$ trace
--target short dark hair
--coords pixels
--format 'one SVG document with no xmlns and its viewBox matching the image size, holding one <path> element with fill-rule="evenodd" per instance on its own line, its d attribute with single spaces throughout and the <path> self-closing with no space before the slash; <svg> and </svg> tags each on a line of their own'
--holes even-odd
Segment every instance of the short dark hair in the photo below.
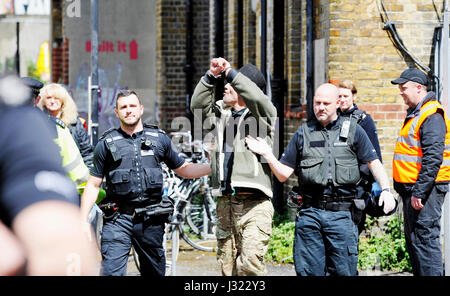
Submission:
<svg viewBox="0 0 450 296">
<path fill-rule="evenodd" d="M 135 95 L 138 99 L 140 105 L 141 104 L 140 100 L 136 92 L 132 90 L 122 89 L 124 90 L 119 90 L 116 97 L 116 107 L 117 109 L 118 105 L 117 103 L 119 98 L 123 97 L 127 97 L 131 95 Z"/>
</svg>

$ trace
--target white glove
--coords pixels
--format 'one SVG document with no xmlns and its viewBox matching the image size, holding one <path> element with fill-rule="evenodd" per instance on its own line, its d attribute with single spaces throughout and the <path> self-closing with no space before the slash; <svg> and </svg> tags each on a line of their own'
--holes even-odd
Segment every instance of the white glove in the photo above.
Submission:
<svg viewBox="0 0 450 296">
<path fill-rule="evenodd" d="M 394 198 L 391 192 L 387 191 L 382 191 L 379 200 L 379 206 L 382 206 L 384 202 L 384 205 L 383 210 L 385 214 L 387 214 L 392 211 L 395 207 L 396 203 Z"/>
</svg>

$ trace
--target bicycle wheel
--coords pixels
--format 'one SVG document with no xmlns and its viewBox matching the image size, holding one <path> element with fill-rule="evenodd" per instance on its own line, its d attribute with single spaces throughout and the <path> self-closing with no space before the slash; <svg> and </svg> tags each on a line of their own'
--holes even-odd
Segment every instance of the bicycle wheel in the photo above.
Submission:
<svg viewBox="0 0 450 296">
<path fill-rule="evenodd" d="M 164 238 L 164 246 L 166 261 L 166 275 L 170 275 L 172 276 L 176 275 L 176 263 L 178 258 L 180 245 L 179 242 L 180 231 L 177 225 L 167 224 L 166 226 Z"/>
<path fill-rule="evenodd" d="M 188 203 L 185 209 L 186 221 L 189 226 L 191 231 L 205 239 L 211 238 L 215 237 L 215 228 L 217 223 L 216 212 L 216 202 L 209 192 L 205 194 L 199 186 L 188 196 Z"/>
<path fill-rule="evenodd" d="M 215 252 L 217 243 L 215 238 L 212 238 L 207 240 L 201 239 L 191 239 L 183 229 L 183 225 L 179 225 L 179 231 L 182 238 L 192 247 L 201 251 L 210 252 Z"/>
</svg>

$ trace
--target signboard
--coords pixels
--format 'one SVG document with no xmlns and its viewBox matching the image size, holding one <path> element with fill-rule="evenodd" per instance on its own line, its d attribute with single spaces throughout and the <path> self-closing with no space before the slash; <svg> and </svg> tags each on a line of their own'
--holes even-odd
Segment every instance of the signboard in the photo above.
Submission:
<svg viewBox="0 0 450 296">
<path fill-rule="evenodd" d="M 109 0 L 107 1 L 99 1 L 98 47 L 99 105 L 98 109 L 99 125 L 99 136 L 104 131 L 119 124 L 114 111 L 116 94 L 121 89 L 128 89 L 136 91 L 144 107 L 143 121 L 148 122 L 153 122 L 157 119 L 156 66 L 157 24 L 157 10 L 156 1 L 128 0 Z M 92 48 L 91 39 L 92 34 L 91 21 L 90 1 L 68 1 L 64 1 L 64 14 L 65 34 L 69 48 L 69 88 L 79 110 L 85 117 L 89 109 L 89 80 Z M 79 3 L 79 7 L 75 6 Z"/>
<path fill-rule="evenodd" d="M 14 13 L 17 15 L 50 15 L 50 9 L 51 1 L 49 0 L 14 0 Z"/>
</svg>

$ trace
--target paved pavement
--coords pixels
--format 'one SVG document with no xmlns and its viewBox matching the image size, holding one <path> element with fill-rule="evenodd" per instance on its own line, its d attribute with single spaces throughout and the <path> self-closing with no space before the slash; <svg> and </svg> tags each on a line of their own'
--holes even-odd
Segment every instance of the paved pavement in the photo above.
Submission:
<svg viewBox="0 0 450 296">
<path fill-rule="evenodd" d="M 216 252 L 206 252 L 198 251 L 187 245 L 181 244 L 180 251 L 176 266 L 176 276 L 221 276 L 216 259 Z M 274 264 L 269 262 L 266 264 L 268 271 L 268 276 L 296 276 L 295 270 L 293 264 Z M 369 271 L 359 271 L 359 276 L 410 276 L 413 274 L 404 272 L 399 273 L 393 272 L 386 272 L 378 270 Z M 132 276 L 140 276 L 131 255 L 128 264 L 128 271 L 127 275 Z"/>
<path fill-rule="evenodd" d="M 216 260 L 216 256 L 215 252 L 206 252 L 190 250 L 182 250 L 180 252 L 176 266 L 176 276 L 222 276 Z M 295 271 L 292 264 L 277 264 L 267 263 L 268 276 L 295 276 Z M 128 265 L 128 271 L 127 275 L 132 276 L 138 276 L 139 273 L 131 256 Z"/>
</svg>

